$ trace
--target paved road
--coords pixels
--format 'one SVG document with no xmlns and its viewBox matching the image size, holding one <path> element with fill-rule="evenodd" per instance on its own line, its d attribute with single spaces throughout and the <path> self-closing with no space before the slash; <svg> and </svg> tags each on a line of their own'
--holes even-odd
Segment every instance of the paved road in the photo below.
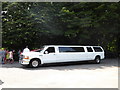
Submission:
<svg viewBox="0 0 120 90">
<path fill-rule="evenodd" d="M 118 88 L 118 60 L 116 59 L 105 59 L 100 64 L 82 63 L 84 62 L 79 63 L 60 65 L 47 65 L 42 67 L 36 68 L 27 68 L 22 66 L 16 62 L 13 64 L 6 64 L 1 67 L 3 68 L 0 68 L 0 81 L 1 79 L 3 83 L 4 82 L 0 87 L 5 88 Z"/>
</svg>

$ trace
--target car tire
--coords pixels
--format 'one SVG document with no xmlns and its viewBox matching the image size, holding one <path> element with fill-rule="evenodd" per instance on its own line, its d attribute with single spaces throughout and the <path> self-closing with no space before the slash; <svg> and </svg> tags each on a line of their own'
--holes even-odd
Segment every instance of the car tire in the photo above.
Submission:
<svg viewBox="0 0 120 90">
<path fill-rule="evenodd" d="M 30 61 L 30 65 L 29 66 L 33 68 L 35 68 L 39 67 L 40 63 L 40 60 L 36 59 L 34 59 Z"/>
<path fill-rule="evenodd" d="M 96 57 L 94 61 L 96 64 L 100 64 L 101 60 L 100 57 Z"/>
</svg>

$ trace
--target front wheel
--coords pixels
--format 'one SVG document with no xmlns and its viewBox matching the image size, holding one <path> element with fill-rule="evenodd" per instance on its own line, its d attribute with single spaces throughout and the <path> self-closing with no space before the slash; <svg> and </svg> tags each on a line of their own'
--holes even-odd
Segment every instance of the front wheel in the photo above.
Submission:
<svg viewBox="0 0 120 90">
<path fill-rule="evenodd" d="M 96 64 L 100 64 L 101 60 L 100 57 L 96 57 L 94 61 L 95 61 Z"/>
<path fill-rule="evenodd" d="M 37 59 L 33 59 L 32 61 L 31 59 L 30 66 L 31 67 L 36 68 L 40 65 L 40 61 Z"/>
</svg>

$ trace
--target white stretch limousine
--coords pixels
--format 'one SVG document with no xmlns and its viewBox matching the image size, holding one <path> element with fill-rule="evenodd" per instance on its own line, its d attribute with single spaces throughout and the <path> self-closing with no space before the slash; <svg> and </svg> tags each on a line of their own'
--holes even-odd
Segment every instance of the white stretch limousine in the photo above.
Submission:
<svg viewBox="0 0 120 90">
<path fill-rule="evenodd" d="M 53 63 L 66 62 L 81 61 L 85 61 L 94 60 L 95 63 L 99 64 L 102 58 L 103 60 L 104 58 L 104 51 L 102 47 L 100 46 L 71 46 L 65 45 L 67 46 L 63 45 L 47 45 L 45 46 L 44 46 L 38 50 L 24 53 L 21 54 L 21 57 L 19 61 L 22 65 L 26 65 L 32 67 L 37 67 L 42 64 Z"/>
</svg>

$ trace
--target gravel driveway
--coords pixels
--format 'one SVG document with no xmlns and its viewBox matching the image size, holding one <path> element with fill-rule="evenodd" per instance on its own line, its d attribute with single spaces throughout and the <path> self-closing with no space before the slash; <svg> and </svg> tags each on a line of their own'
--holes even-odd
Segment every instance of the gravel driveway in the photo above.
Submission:
<svg viewBox="0 0 120 90">
<path fill-rule="evenodd" d="M 116 59 L 106 59 L 102 61 L 101 64 L 95 64 L 82 62 L 78 63 L 61 65 L 62 64 L 54 65 L 46 65 L 42 67 L 36 68 L 27 68 L 22 66 L 17 62 L 16 62 L 13 64 L 6 64 L 1 67 L 3 68 L 0 68 L 0 79 L 3 83 L 4 82 L 0 87 L 5 88 L 118 88 L 118 60 Z"/>
</svg>

